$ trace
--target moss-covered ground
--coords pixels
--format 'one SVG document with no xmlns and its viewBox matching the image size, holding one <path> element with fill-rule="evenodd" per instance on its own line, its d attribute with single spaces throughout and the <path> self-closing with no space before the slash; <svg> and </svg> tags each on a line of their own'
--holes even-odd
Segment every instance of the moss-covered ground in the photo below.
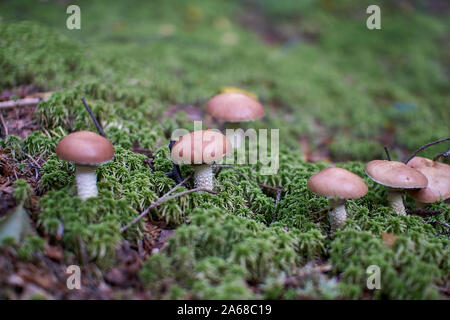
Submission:
<svg viewBox="0 0 450 320">
<path fill-rule="evenodd" d="M 449 135 L 449 11 L 437 12 L 431 1 L 378 2 L 382 9 L 382 30 L 367 30 L 365 9 L 375 1 L 271 1 L 267 0 L 239 1 L 77 1 L 82 13 L 82 30 L 66 30 L 65 1 L 40 2 L 17 0 L 0 2 L 0 92 L 14 100 L 19 88 L 52 94 L 33 110 L 34 127 L 27 134 L 2 136 L 0 147 L 2 183 L 22 178 L 30 183 L 34 197 L 21 180 L 13 184 L 15 204 L 25 203 L 36 231 L 20 245 L 4 246 L 0 263 L 14 269 L 11 256 L 33 264 L 49 256 L 50 248 L 64 250 L 58 264 L 83 263 L 92 279 L 110 288 L 109 298 L 134 298 L 138 290 L 144 297 L 182 299 L 294 299 L 305 298 L 332 299 L 352 298 L 431 299 L 448 297 L 450 263 L 448 229 L 450 206 L 442 201 L 429 207 L 440 214 L 397 216 L 387 205 L 384 188 L 365 176 L 364 162 L 385 157 L 383 146 L 388 145 L 392 158 L 402 160 L 423 144 Z M 251 124 L 255 128 L 280 128 L 280 168 L 276 175 L 261 175 L 261 164 L 236 166 L 241 174 L 230 168 L 217 169 L 215 194 L 193 193 L 172 200 L 151 211 L 148 221 L 144 219 L 122 234 L 119 229 L 177 184 L 167 173 L 173 169 L 168 144 L 172 131 L 177 128 L 193 129 L 193 120 L 202 120 L 205 101 L 228 85 L 256 93 L 266 108 L 266 117 Z M 55 145 L 68 132 L 97 129 L 80 101 L 85 97 L 115 148 L 116 159 L 98 168 L 99 196 L 84 202 L 75 197 L 74 165 L 56 158 Z M 308 191 L 305 183 L 312 174 L 335 163 L 361 176 L 370 188 L 366 197 L 346 203 L 349 217 L 344 229 L 332 235 L 326 214 L 327 200 Z M 381 270 L 381 290 L 368 290 L 366 268 L 377 264 Z M 0 299 L 17 295 L 14 285 L 0 277 Z M 427 148 L 421 155 L 429 158 L 450 148 L 449 142 Z M 123 251 L 139 260 L 134 271 L 124 269 Z M 135 274 L 131 281 L 117 281 L 126 271 Z M 284 188 L 279 202 L 275 191 L 260 185 Z M 7 120 L 16 121 L 12 110 L 2 113 Z M 412 199 L 404 197 L 407 209 L 415 209 Z M 184 178 L 192 172 L 188 166 L 180 167 Z M 192 187 L 192 180 L 177 191 Z M 104 297 L 91 292 L 87 296 Z M 206 126 L 218 125 L 208 120 Z"/>
</svg>

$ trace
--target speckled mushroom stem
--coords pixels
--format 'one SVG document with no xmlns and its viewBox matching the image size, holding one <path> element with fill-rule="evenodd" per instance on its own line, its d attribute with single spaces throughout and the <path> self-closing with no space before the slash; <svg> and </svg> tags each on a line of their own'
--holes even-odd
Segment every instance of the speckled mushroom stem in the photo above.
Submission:
<svg viewBox="0 0 450 320">
<path fill-rule="evenodd" d="M 202 164 L 204 165 L 199 165 L 195 166 L 194 179 L 195 187 L 198 188 L 202 188 L 210 190 L 213 190 L 213 175 L 212 166 L 208 164 Z"/>
<path fill-rule="evenodd" d="M 231 143 L 233 148 L 237 149 L 238 148 L 241 146 L 244 140 L 244 135 L 240 133 L 242 132 L 240 130 L 235 132 L 233 136 L 234 137 L 229 137 Z M 234 130 L 241 129 L 243 130 L 243 128 L 241 128 L 241 123 L 239 122 L 228 122 L 225 124 L 225 128 Z"/>
<path fill-rule="evenodd" d="M 76 168 L 75 175 L 77 185 L 77 189 L 78 197 L 84 200 L 91 197 L 96 197 L 98 194 L 97 186 L 96 167 L 94 166 L 89 166 L 75 165 Z"/>
<path fill-rule="evenodd" d="M 331 227 L 331 231 L 334 232 L 340 229 L 344 226 L 346 219 L 345 200 L 329 199 L 329 206 L 334 209 L 332 209 L 329 213 L 329 219 Z"/>
<path fill-rule="evenodd" d="M 404 206 L 402 197 L 403 193 L 404 192 L 392 189 L 388 189 L 387 192 L 387 197 L 390 207 L 399 215 L 406 215 L 405 207 Z"/>
</svg>

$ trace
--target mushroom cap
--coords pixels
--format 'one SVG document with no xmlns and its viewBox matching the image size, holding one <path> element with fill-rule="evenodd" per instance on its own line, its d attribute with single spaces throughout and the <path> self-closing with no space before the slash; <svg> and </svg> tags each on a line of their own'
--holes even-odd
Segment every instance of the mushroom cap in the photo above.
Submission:
<svg viewBox="0 0 450 320">
<path fill-rule="evenodd" d="M 188 164 L 209 164 L 221 159 L 231 152 L 233 149 L 231 143 L 228 138 L 218 131 L 212 130 L 199 130 L 187 134 L 179 138 L 179 140 L 173 145 L 171 155 L 174 162 Z"/>
<path fill-rule="evenodd" d="M 324 169 L 313 175 L 309 179 L 307 183 L 307 188 L 311 191 L 317 194 L 331 198 L 346 199 L 354 199 L 363 197 L 368 191 L 367 185 L 365 184 L 364 180 L 357 175 L 345 169 L 334 167 Z"/>
<path fill-rule="evenodd" d="M 230 122 L 243 122 L 256 120 L 262 118 L 265 114 L 264 107 L 256 100 L 245 94 L 236 92 L 229 93 L 221 93 L 211 98 L 206 105 L 206 110 L 210 115 L 219 120 Z"/>
<path fill-rule="evenodd" d="M 87 131 L 78 131 L 65 136 L 59 143 L 56 148 L 56 153 L 60 159 L 72 162 L 80 165 L 95 166 L 110 161 L 114 156 L 114 150 L 113 146 L 109 140 L 93 132 Z"/>
<path fill-rule="evenodd" d="M 379 184 L 392 188 L 399 189 L 417 189 L 426 187 L 428 183 L 427 177 L 417 170 L 408 166 L 402 162 L 383 160 L 374 160 L 367 163 L 365 167 L 365 172 L 371 179 Z"/>
<path fill-rule="evenodd" d="M 409 161 L 407 165 L 419 171 L 426 176 L 428 180 L 428 184 L 426 187 L 419 190 L 410 191 L 409 194 L 418 201 L 424 203 L 431 203 L 450 198 L 450 165 L 428 159 L 421 157 L 415 157 Z"/>
</svg>

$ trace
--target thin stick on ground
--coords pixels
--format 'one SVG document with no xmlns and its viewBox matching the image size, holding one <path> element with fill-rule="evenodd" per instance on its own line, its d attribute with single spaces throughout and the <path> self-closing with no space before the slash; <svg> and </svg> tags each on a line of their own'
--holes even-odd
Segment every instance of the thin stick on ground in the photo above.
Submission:
<svg viewBox="0 0 450 320">
<path fill-rule="evenodd" d="M 281 188 L 280 190 L 277 190 L 275 202 L 275 206 L 276 205 L 280 202 L 282 193 L 282 192 Z M 278 213 L 279 212 L 275 211 L 272 221 L 273 224 L 278 218 Z M 283 186 L 279 185 L 278 187 L 280 188 Z"/>
<path fill-rule="evenodd" d="M 409 209 L 408 214 L 413 215 L 425 216 L 438 214 L 442 213 L 442 210 L 428 210 L 420 209 L 416 209 L 414 210 L 410 210 Z"/>
<path fill-rule="evenodd" d="M 318 222 L 328 216 L 328 214 L 325 214 L 319 217 L 313 221 L 314 223 Z"/>
<path fill-rule="evenodd" d="M 0 117 L 1 123 L 4 129 L 3 132 L 4 130 L 4 137 L 6 138 L 8 135 L 8 128 L 6 124 L 3 116 L 1 112 L 0 113 Z"/>
<path fill-rule="evenodd" d="M 167 173 L 166 174 L 173 177 L 176 182 L 179 183 L 182 181 L 181 174 L 180 166 L 172 161 L 173 165 L 172 171 L 171 171 Z M 169 150 L 172 151 L 172 148 L 175 143 L 175 141 L 174 140 L 170 140 L 169 145 Z"/>
<path fill-rule="evenodd" d="M 94 123 L 97 128 L 98 131 L 100 135 L 106 138 L 106 136 L 103 129 L 87 103 L 84 97 L 81 99 L 86 109 Z"/>
<path fill-rule="evenodd" d="M 433 161 L 437 161 L 439 158 L 444 157 L 449 157 L 450 155 L 450 150 L 447 151 L 442 153 L 441 153 L 437 155 L 433 158 Z"/>
<path fill-rule="evenodd" d="M 41 168 L 41 166 L 30 154 L 26 153 L 25 154 L 40 170 Z"/>
<path fill-rule="evenodd" d="M 391 159 L 389 151 L 387 147 L 388 146 L 384 146 L 384 148 L 388 161 L 391 161 Z"/>
<path fill-rule="evenodd" d="M 450 225 L 444 222 L 440 221 L 435 221 L 435 223 L 439 224 L 447 228 L 450 228 Z"/>
<path fill-rule="evenodd" d="M 174 199 L 181 196 L 189 194 L 195 192 L 207 192 L 213 194 L 217 194 L 217 193 L 208 189 L 202 188 L 193 188 L 195 189 L 186 190 L 166 197 L 162 197 L 153 203 L 146 209 L 128 224 L 120 229 L 120 232 L 124 232 L 139 221 L 141 219 L 149 213 L 149 211 L 155 208 L 164 203 Z"/>
<path fill-rule="evenodd" d="M 450 137 L 446 137 L 448 138 L 443 138 L 426 144 L 417 149 L 405 162 L 405 164 L 406 164 L 420 152 L 429 147 L 436 144 L 450 140 Z"/>
<path fill-rule="evenodd" d="M 13 100 L 12 100 L 0 102 L 0 109 L 12 109 L 16 107 L 22 107 L 35 105 L 39 104 L 39 102 L 43 99 L 37 98 L 23 98 L 25 99 Z"/>
<path fill-rule="evenodd" d="M 189 175 L 183 180 L 175 186 L 172 188 L 165 194 L 160 198 L 163 198 L 168 196 L 175 190 L 179 187 L 184 185 L 193 175 L 194 174 L 191 174 Z"/>
<path fill-rule="evenodd" d="M 314 215 L 325 212 L 332 209 L 333 208 L 326 207 L 328 208 L 324 208 L 318 211 L 316 211 L 308 214 L 313 215 Z"/>
</svg>

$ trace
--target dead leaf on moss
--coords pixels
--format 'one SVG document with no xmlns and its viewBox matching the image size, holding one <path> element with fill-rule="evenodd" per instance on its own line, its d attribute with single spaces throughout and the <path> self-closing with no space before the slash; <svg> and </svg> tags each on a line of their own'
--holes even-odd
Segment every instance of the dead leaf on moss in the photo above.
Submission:
<svg viewBox="0 0 450 320">
<path fill-rule="evenodd" d="M 396 235 L 384 232 L 381 233 L 381 234 L 383 242 L 388 246 L 392 246 L 395 242 L 398 236 Z"/>
</svg>

